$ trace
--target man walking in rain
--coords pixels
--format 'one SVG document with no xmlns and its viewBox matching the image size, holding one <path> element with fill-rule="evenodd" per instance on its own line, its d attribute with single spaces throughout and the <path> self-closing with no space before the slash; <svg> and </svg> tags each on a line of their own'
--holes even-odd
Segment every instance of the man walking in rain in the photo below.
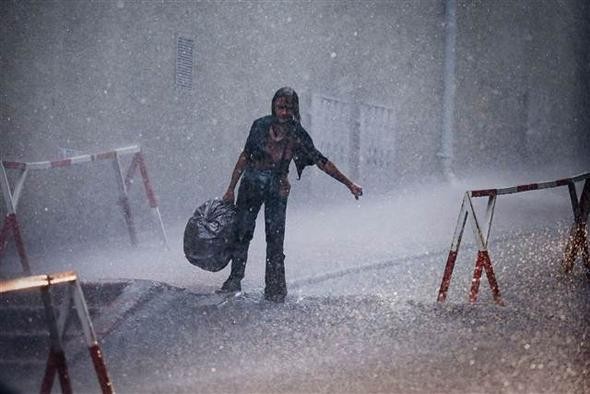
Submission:
<svg viewBox="0 0 590 394">
<path fill-rule="evenodd" d="M 229 186 L 223 197 L 224 201 L 233 203 L 235 199 L 234 190 L 241 177 L 236 204 L 237 212 L 233 254 L 230 275 L 218 292 L 225 293 L 241 292 L 241 281 L 244 277 L 249 245 L 253 237 L 256 219 L 262 205 L 264 204 L 266 247 L 265 299 L 275 302 L 283 302 L 287 294 L 283 251 L 287 201 L 290 190 L 288 175 L 291 159 L 295 162 L 299 178 L 305 166 L 315 164 L 323 171 L 346 186 L 357 200 L 363 194 L 362 187 L 353 182 L 340 172 L 337 167 L 315 148 L 312 139 L 300 123 L 299 101 L 297 93 L 291 87 L 283 87 L 276 92 L 271 103 L 271 114 L 254 121 L 244 148 L 238 159 L 232 174 Z"/>
</svg>

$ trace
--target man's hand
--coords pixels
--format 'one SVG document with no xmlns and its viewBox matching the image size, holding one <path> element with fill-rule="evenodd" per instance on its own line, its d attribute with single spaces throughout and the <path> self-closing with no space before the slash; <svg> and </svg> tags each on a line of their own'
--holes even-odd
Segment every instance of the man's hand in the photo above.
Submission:
<svg viewBox="0 0 590 394">
<path fill-rule="evenodd" d="M 290 190 L 291 186 L 287 178 L 285 177 L 279 180 L 279 195 L 282 197 L 288 197 Z"/>
<path fill-rule="evenodd" d="M 230 189 L 228 189 L 222 198 L 223 201 L 229 203 L 234 204 L 235 198 L 234 191 Z"/>
<path fill-rule="evenodd" d="M 358 201 L 359 197 L 363 195 L 363 190 L 361 186 L 354 183 L 350 183 L 352 184 L 349 187 L 349 189 L 354 196 Z"/>
</svg>

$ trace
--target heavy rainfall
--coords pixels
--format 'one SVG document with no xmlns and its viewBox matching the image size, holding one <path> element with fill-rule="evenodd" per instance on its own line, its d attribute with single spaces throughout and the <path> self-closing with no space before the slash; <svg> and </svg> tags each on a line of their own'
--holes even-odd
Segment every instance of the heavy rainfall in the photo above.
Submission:
<svg viewBox="0 0 590 394">
<path fill-rule="evenodd" d="M 23 393 L 71 387 L 74 392 L 213 393 L 387 392 L 392 393 L 590 393 L 590 267 L 586 225 L 590 208 L 590 4 L 583 0 L 544 0 L 529 2 L 444 0 L 394 1 L 67 1 L 7 0 L 0 2 L 0 147 L 2 192 L 0 246 L 0 392 Z M 345 187 L 314 166 L 305 168 L 300 180 L 292 163 L 284 245 L 287 298 L 280 304 L 264 297 L 266 248 L 264 212 L 259 213 L 240 293 L 230 296 L 217 294 L 231 268 L 211 273 L 189 263 L 183 252 L 183 235 L 188 219 L 202 202 L 223 196 L 254 120 L 270 114 L 272 94 L 286 85 L 298 92 L 302 123 L 318 150 L 364 190 L 357 201 Z M 81 305 L 67 306 L 67 283 L 80 283 L 105 370 L 98 369 L 87 323 L 75 321 Z M 63 273 L 73 271 L 78 281 L 14 290 L 15 278 Z M 67 374 L 58 360 L 61 349 L 67 361 Z M 444 273 L 456 255 L 452 277 Z"/>
</svg>

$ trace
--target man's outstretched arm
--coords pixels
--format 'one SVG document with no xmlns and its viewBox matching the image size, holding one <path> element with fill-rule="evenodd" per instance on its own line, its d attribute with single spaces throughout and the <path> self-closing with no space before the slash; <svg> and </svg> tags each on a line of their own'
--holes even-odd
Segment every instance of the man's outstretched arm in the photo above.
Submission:
<svg viewBox="0 0 590 394">
<path fill-rule="evenodd" d="M 346 177 L 336 166 L 336 165 L 329 160 L 328 160 L 323 163 L 321 162 L 316 165 L 323 171 L 346 186 L 351 192 L 357 200 L 363 194 L 363 190 L 361 186 L 356 184 Z"/>
</svg>

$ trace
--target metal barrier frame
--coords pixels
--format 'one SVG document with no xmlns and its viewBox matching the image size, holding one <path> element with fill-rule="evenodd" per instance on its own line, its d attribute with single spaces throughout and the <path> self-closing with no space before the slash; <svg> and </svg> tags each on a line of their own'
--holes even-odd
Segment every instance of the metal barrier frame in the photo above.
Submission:
<svg viewBox="0 0 590 394">
<path fill-rule="evenodd" d="M 485 270 L 494 300 L 497 304 L 504 305 L 496 279 L 488 249 L 488 242 L 497 196 L 564 186 L 568 186 L 574 217 L 574 222 L 571 227 L 562 265 L 566 273 L 571 271 L 576 258 L 580 253 L 586 267 L 590 270 L 590 262 L 588 250 L 587 224 L 590 211 L 590 173 L 585 173 L 580 175 L 555 181 L 529 184 L 500 189 L 487 189 L 466 191 L 463 198 L 451 246 L 437 298 L 438 302 L 445 302 L 465 225 L 470 214 L 472 228 L 478 248 L 478 252 L 469 295 L 470 303 L 475 303 L 477 299 L 482 271 Z M 472 198 L 488 197 L 486 215 L 482 227 L 473 207 Z M 584 181 L 583 191 L 578 199 L 575 182 Z"/>
<path fill-rule="evenodd" d="M 119 191 L 119 201 L 128 230 L 132 245 L 136 247 L 138 243 L 136 230 L 131 211 L 129 201 L 129 188 L 133 182 L 133 178 L 138 168 L 143 181 L 147 199 L 159 228 L 165 247 L 169 248 L 166 234 L 159 209 L 157 199 L 149 178 L 143 154 L 138 145 L 120 148 L 113 151 L 94 154 L 82 155 L 54 161 L 30 162 L 0 161 L 0 188 L 6 204 L 7 214 L 0 232 L 0 260 L 3 256 L 10 234 L 14 237 L 24 274 L 31 275 L 31 270 L 17 217 L 17 207 L 27 175 L 30 171 L 66 167 L 73 165 L 101 160 L 112 160 L 113 167 Z M 19 170 L 20 172 L 13 191 L 11 189 L 5 169 Z M 121 166 L 120 157 L 127 154 L 133 154 L 132 161 L 125 175 Z"/>
<path fill-rule="evenodd" d="M 72 393 L 72 389 L 63 344 L 63 339 L 67 329 L 67 324 L 72 305 L 74 306 L 81 324 L 84 336 L 97 376 L 103 394 L 110 394 L 114 393 L 113 385 L 108 374 L 103 355 L 98 343 L 81 287 L 75 272 L 70 271 L 47 275 L 32 276 L 0 281 L 0 294 L 21 290 L 40 289 L 42 301 L 43 301 L 50 338 L 50 349 L 40 392 L 49 394 L 52 389 L 56 373 L 57 373 L 63 393 Z M 58 316 L 54 315 L 53 298 L 50 292 L 50 287 L 63 283 L 68 286 L 63 303 L 60 307 Z"/>
</svg>

